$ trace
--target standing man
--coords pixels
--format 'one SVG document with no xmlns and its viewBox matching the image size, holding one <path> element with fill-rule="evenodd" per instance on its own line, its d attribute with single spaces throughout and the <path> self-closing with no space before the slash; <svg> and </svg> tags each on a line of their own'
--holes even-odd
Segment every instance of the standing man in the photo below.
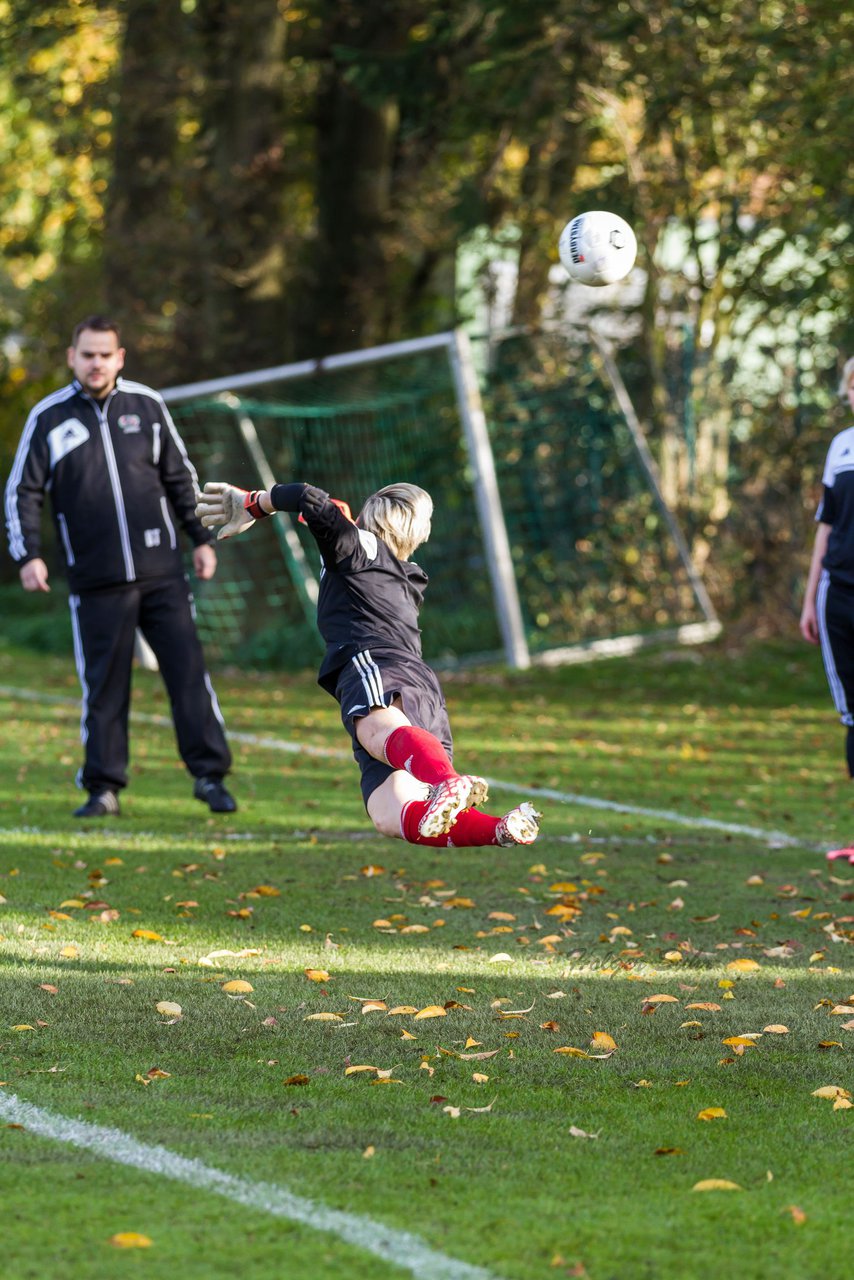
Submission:
<svg viewBox="0 0 854 1280">
<path fill-rule="evenodd" d="M 38 402 L 28 417 L 6 488 L 5 501 L 10 551 L 26 591 L 49 591 L 47 566 L 41 555 L 41 513 L 45 495 L 49 491 L 59 541 L 65 555 L 76 665 L 82 688 L 81 736 L 85 761 L 76 781 L 90 796 L 74 815 L 85 819 L 119 814 L 118 794 L 127 784 L 129 704 L 135 633 L 138 627 L 156 655 L 170 699 L 179 752 L 195 782 L 192 794 L 216 812 L 235 812 L 237 805 L 222 781 L 232 764 L 221 713 L 209 678 L 195 624 L 193 603 L 179 548 L 176 525 L 193 541 L 193 568 L 200 581 L 212 578 L 217 566 L 210 535 L 194 514 L 198 480 L 162 397 L 149 387 L 119 377 L 126 357 L 115 322 L 93 314 L 76 325 L 67 354 L 73 382 Z"/>
</svg>

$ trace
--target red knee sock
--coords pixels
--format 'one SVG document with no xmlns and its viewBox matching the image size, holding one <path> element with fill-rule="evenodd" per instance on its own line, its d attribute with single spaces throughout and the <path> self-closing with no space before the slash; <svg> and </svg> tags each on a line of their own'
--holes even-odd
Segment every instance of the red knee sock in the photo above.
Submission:
<svg viewBox="0 0 854 1280">
<path fill-rule="evenodd" d="M 456 775 L 453 765 L 443 745 L 433 734 L 416 726 L 404 725 L 392 731 L 385 743 L 386 759 L 393 768 L 405 770 L 419 780 L 432 786 Z"/>
<path fill-rule="evenodd" d="M 475 847 L 495 844 L 495 833 L 499 818 L 471 809 L 462 811 L 448 833 L 434 837 L 424 837 L 419 834 L 418 825 L 427 807 L 428 801 L 412 800 L 404 806 L 401 816 L 401 831 L 405 840 L 410 843 L 438 847 Z"/>
</svg>

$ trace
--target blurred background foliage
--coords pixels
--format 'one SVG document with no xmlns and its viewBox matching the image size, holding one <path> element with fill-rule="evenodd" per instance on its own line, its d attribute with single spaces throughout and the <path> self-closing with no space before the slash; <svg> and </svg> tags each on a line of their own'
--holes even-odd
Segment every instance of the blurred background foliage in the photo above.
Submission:
<svg viewBox="0 0 854 1280">
<path fill-rule="evenodd" d="M 106 309 L 126 328 L 132 375 L 163 386 L 442 330 L 466 319 L 456 271 L 461 248 L 480 236 L 486 274 L 492 245 L 511 245 L 517 279 L 508 320 L 534 333 L 555 313 L 556 244 L 561 227 L 580 208 L 611 208 L 637 229 L 644 283 L 624 317 L 620 365 L 719 609 L 753 629 L 791 625 L 811 537 L 811 518 L 826 443 L 846 421 L 834 396 L 839 366 L 853 350 L 851 229 L 852 10 L 831 0 L 617 0 L 542 0 L 520 5 L 429 0 L 0 0 L 0 461 L 6 471 L 29 406 L 62 379 L 69 329 L 83 312 Z M 554 342 L 531 338 L 531 370 L 550 360 Z"/>
</svg>

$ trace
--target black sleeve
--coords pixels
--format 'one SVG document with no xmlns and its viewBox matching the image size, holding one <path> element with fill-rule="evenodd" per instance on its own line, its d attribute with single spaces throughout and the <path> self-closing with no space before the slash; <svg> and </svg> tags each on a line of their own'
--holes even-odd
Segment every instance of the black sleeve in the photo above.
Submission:
<svg viewBox="0 0 854 1280">
<path fill-rule="evenodd" d="M 45 492 L 50 473 L 49 449 L 44 433 L 40 430 L 37 418 L 33 412 L 28 420 L 19 444 L 14 463 L 6 488 L 5 501 L 10 554 L 20 567 L 35 558 L 41 557 L 41 518 Z"/>
<path fill-rule="evenodd" d="M 818 507 L 816 514 L 816 521 L 830 525 L 834 523 L 836 513 L 835 510 L 835 501 L 833 488 L 825 485 L 823 491 L 823 495 Z"/>
<path fill-rule="evenodd" d="M 325 491 L 315 486 L 303 483 L 275 484 L 270 491 L 270 498 L 275 510 L 299 512 L 317 543 L 325 564 L 332 567 L 352 554 L 359 543 L 357 527 L 347 519 Z"/>
<path fill-rule="evenodd" d="M 182 528 L 196 547 L 211 542 L 215 539 L 212 531 L 205 528 L 195 513 L 198 488 L 197 474 L 187 454 L 186 449 L 164 402 L 160 401 L 159 405 L 164 427 L 161 437 L 161 447 L 158 465 L 161 481 L 170 503 Z"/>
</svg>

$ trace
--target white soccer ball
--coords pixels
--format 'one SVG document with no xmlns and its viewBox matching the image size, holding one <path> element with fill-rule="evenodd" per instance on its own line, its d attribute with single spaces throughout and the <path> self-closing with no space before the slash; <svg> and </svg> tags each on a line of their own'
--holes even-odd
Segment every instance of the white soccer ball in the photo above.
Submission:
<svg viewBox="0 0 854 1280">
<path fill-rule="evenodd" d="M 634 265 L 637 251 L 637 242 L 633 230 L 624 219 L 608 211 L 595 210 L 580 214 L 570 220 L 564 228 L 559 239 L 559 254 L 561 262 L 572 280 L 591 286 L 601 286 L 615 283 L 626 277 Z"/>
</svg>

